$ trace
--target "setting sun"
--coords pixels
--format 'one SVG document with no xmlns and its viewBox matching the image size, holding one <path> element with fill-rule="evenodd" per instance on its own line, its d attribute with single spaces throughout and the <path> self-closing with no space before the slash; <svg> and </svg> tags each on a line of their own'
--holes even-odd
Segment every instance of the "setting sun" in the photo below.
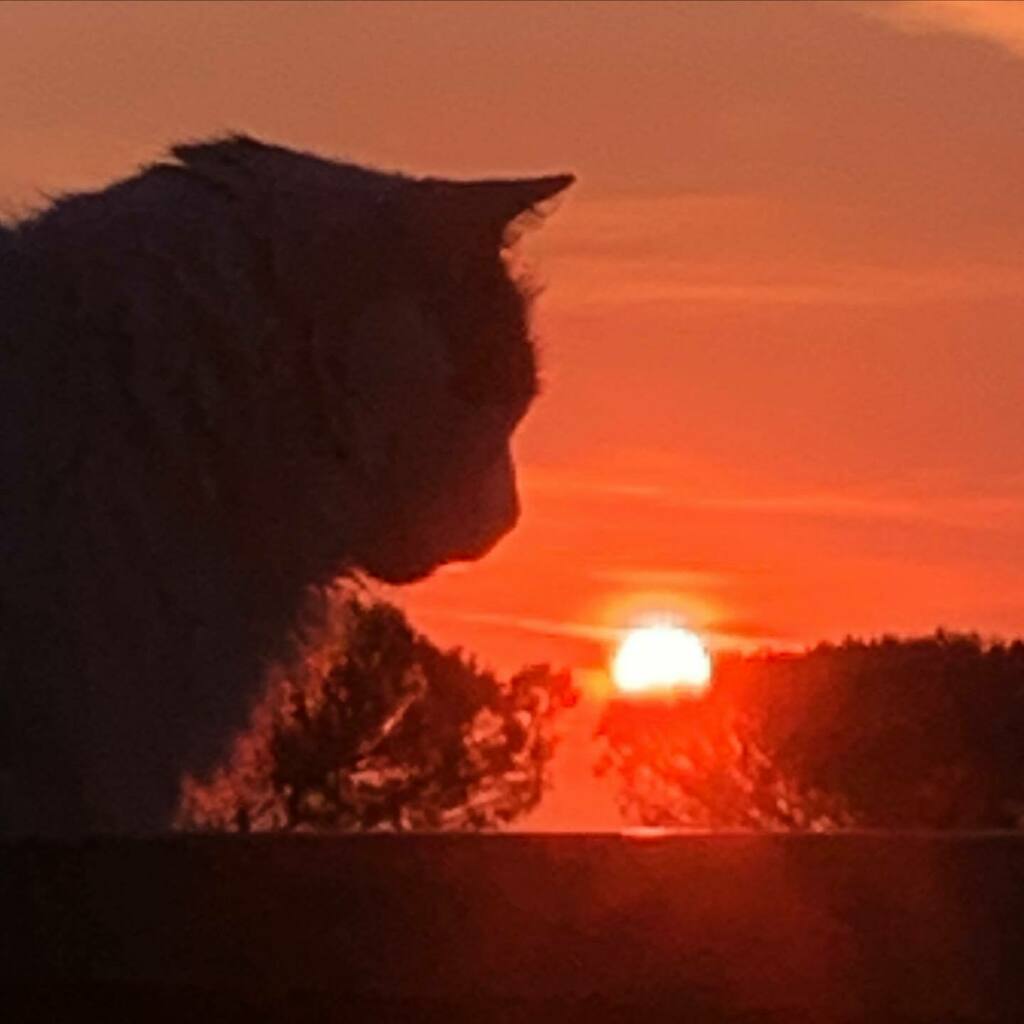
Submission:
<svg viewBox="0 0 1024 1024">
<path fill-rule="evenodd" d="M 658 625 L 634 629 L 629 632 L 616 653 L 612 666 L 613 679 L 620 692 L 631 695 L 662 694 L 666 691 L 700 693 L 706 689 L 711 677 L 711 660 L 699 637 L 688 629 L 670 625 Z"/>
</svg>

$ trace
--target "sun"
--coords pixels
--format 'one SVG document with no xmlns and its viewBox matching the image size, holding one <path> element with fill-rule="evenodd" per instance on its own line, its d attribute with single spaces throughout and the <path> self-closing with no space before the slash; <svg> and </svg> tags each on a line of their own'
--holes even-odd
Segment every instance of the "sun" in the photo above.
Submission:
<svg viewBox="0 0 1024 1024">
<path fill-rule="evenodd" d="M 668 693 L 697 695 L 707 690 L 711 675 L 711 659 L 699 637 L 691 631 L 674 625 L 654 625 L 632 629 L 626 636 L 615 655 L 612 665 L 612 676 L 618 691 L 628 695 L 664 695 Z"/>
</svg>

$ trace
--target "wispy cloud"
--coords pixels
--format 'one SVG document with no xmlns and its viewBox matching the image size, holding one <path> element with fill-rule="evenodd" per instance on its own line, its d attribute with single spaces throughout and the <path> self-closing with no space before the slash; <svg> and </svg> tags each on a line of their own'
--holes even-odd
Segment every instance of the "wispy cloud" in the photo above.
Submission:
<svg viewBox="0 0 1024 1024">
<path fill-rule="evenodd" d="M 908 33 L 945 32 L 963 34 L 990 41 L 1019 56 L 1024 56 L 1024 4 L 1007 0 L 886 0 L 859 5 L 862 12 Z"/>
<path fill-rule="evenodd" d="M 530 635 L 581 641 L 607 649 L 611 648 L 622 640 L 628 630 L 628 626 L 611 626 L 593 622 L 566 621 L 518 615 L 455 610 L 439 613 L 435 610 L 434 615 L 443 614 L 445 618 L 461 622 L 489 626 Z M 767 647 L 788 647 L 796 644 L 791 638 L 768 627 L 763 623 L 739 619 L 721 618 L 692 624 L 712 649 L 749 650 Z"/>
<path fill-rule="evenodd" d="M 726 650 L 746 652 L 770 648 L 776 650 L 800 649 L 804 644 L 790 636 L 770 628 L 762 623 L 751 620 L 731 619 L 723 619 L 707 623 L 701 631 L 710 649 L 719 651 Z"/>
<path fill-rule="evenodd" d="M 570 638 L 591 641 L 598 643 L 611 643 L 622 638 L 623 630 L 594 623 L 577 622 L 506 614 L 467 611 L 451 613 L 451 617 L 462 621 L 502 627 L 545 636 Z"/>
<path fill-rule="evenodd" d="M 527 487 L 579 500 L 603 502 L 612 497 L 664 508 L 731 512 L 883 522 L 918 522 L 960 528 L 1019 528 L 1024 522 L 1024 481 L 1008 478 L 998 493 L 939 494 L 923 489 L 910 490 L 848 491 L 827 490 L 768 493 L 755 491 L 703 494 L 654 479 L 646 480 L 609 479 L 590 472 L 567 472 L 531 466 L 526 473 Z M 698 571 L 683 570 L 679 581 L 712 582 Z M 606 574 L 617 570 L 595 570 Z"/>
<path fill-rule="evenodd" d="M 786 515 L 801 515 L 835 519 L 927 523 L 940 526 L 974 529 L 997 528 L 1018 528 L 1024 520 L 1024 496 L 938 498 L 929 496 L 865 495 L 820 492 L 803 494 L 695 498 L 681 503 L 687 506 Z"/>
<path fill-rule="evenodd" d="M 589 578 L 597 582 L 637 589 L 696 589 L 705 590 L 732 584 L 739 574 L 717 570 L 691 569 L 646 569 L 624 568 L 596 568 L 587 574 Z"/>
<path fill-rule="evenodd" d="M 1024 271 L 997 265 L 907 268 L 837 263 L 818 268 L 774 266 L 771 278 L 765 278 L 766 268 L 660 259 L 655 261 L 587 258 L 565 259 L 566 270 L 556 295 L 560 305 L 575 307 L 649 305 L 653 303 L 819 306 L 877 306 L 1004 297 L 1024 297 Z"/>
<path fill-rule="evenodd" d="M 534 466 L 525 466 L 519 475 L 522 490 L 563 495 L 647 499 L 663 497 L 670 492 L 663 484 L 646 481 L 636 481 L 600 475 L 590 472 Z"/>
<path fill-rule="evenodd" d="M 948 301 L 1024 296 L 1024 274 L 1012 260 L 994 261 L 990 255 L 972 258 L 960 248 L 951 251 L 901 237 L 898 245 L 879 243 L 877 210 L 757 194 L 713 196 L 682 193 L 627 198 L 599 196 L 579 202 L 574 217 L 554 242 L 546 242 L 545 258 L 559 266 L 557 285 L 546 296 L 543 309 L 551 313 L 656 304 L 774 306 L 878 307 Z M 1024 21 L 1024 5 L 1009 5 Z"/>
</svg>

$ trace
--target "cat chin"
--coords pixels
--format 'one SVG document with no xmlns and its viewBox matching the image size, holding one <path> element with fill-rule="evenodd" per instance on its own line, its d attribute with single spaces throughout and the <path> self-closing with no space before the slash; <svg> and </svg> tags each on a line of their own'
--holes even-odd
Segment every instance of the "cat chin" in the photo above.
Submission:
<svg viewBox="0 0 1024 1024">
<path fill-rule="evenodd" d="M 376 572 L 372 574 L 378 581 L 393 586 L 402 586 L 420 582 L 428 578 L 435 572 L 439 565 L 431 565 L 430 567 L 405 570 Z"/>
<path fill-rule="evenodd" d="M 394 586 L 412 584 L 426 579 L 445 563 L 445 559 L 433 560 L 428 562 L 418 561 L 393 561 L 385 559 L 380 561 L 374 560 L 366 560 L 361 567 L 366 574 L 383 583 Z"/>
<path fill-rule="evenodd" d="M 405 585 L 415 583 L 426 579 L 443 566 L 454 563 L 477 561 L 491 550 L 504 535 L 504 532 L 474 544 L 444 553 L 430 559 L 403 559 L 385 556 L 380 558 L 364 560 L 361 567 L 364 572 L 381 582 L 390 585 Z"/>
</svg>

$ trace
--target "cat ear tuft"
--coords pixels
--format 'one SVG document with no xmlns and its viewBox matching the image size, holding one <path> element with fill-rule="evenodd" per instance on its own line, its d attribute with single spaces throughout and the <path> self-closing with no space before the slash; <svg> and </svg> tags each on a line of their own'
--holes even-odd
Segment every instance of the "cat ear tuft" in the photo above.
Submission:
<svg viewBox="0 0 1024 1024">
<path fill-rule="evenodd" d="M 571 173 L 533 178 L 502 180 L 498 179 L 462 182 L 456 186 L 460 202 L 465 203 L 469 209 L 478 211 L 484 220 L 501 227 L 508 225 L 518 217 L 529 212 L 536 212 L 540 205 L 558 195 L 574 183 L 575 178 Z"/>
<path fill-rule="evenodd" d="M 544 212 L 539 208 L 574 183 L 575 178 L 571 173 L 521 179 L 489 179 L 466 181 L 426 179 L 419 182 L 416 218 L 427 231 L 427 237 L 442 238 L 457 251 L 462 248 L 464 242 L 473 239 L 488 246 L 503 247 L 513 243 L 530 216 L 539 217 Z"/>
</svg>

